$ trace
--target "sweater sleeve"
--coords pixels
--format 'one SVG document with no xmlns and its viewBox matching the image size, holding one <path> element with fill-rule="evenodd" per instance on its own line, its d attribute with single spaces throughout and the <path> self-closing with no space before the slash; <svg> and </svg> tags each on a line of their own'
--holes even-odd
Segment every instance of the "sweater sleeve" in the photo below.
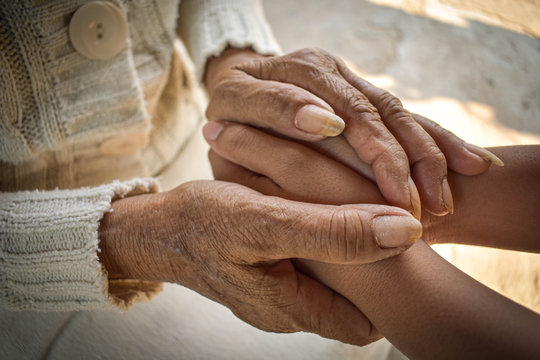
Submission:
<svg viewBox="0 0 540 360">
<path fill-rule="evenodd" d="M 112 183 L 92 188 L 84 188 L 71 190 L 25 191 L 10 193 L 0 193 L 0 306 L 15 311 L 61 311 L 126 308 L 139 299 L 146 300 L 161 289 L 162 284 L 133 280 L 108 281 L 106 272 L 99 262 L 98 255 L 99 248 L 98 231 L 100 221 L 106 212 L 110 211 L 112 201 L 118 198 L 150 192 L 157 192 L 159 188 L 156 179 L 133 179 L 125 182 L 116 181 Z"/>
<path fill-rule="evenodd" d="M 264 55 L 276 55 L 282 53 L 266 21 L 260 1 L 254 0 L 182 0 L 180 7 L 177 32 L 179 37 L 183 40 L 195 64 L 197 79 L 202 80 L 204 73 L 206 62 L 211 56 L 217 56 L 229 46 L 239 48 L 246 48 L 250 47 L 255 51 Z"/>
</svg>

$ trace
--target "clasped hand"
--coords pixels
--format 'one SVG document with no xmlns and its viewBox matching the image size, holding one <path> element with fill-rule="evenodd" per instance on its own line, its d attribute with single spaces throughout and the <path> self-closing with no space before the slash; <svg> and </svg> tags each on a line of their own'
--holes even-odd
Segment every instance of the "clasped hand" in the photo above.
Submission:
<svg viewBox="0 0 540 360">
<path fill-rule="evenodd" d="M 297 258 L 340 264 L 361 264 L 379 260 L 402 253 L 420 237 L 421 225 L 409 212 L 419 218 L 421 203 L 430 212 L 441 215 L 452 211 L 452 195 L 446 179 L 447 166 L 464 174 L 481 173 L 489 167 L 490 153 L 463 142 L 429 120 L 409 114 L 395 97 L 354 75 L 341 61 L 320 50 L 304 50 L 281 57 L 265 58 L 246 50 L 228 50 L 221 56 L 211 61 L 207 69 L 206 82 L 210 97 L 208 112 L 209 121 L 203 132 L 212 149 L 210 156 L 216 178 L 246 185 L 255 190 L 236 184 L 213 181 L 198 181 L 185 184 L 165 193 L 135 196 L 113 202 L 113 211 L 105 216 L 100 227 L 102 259 L 111 277 L 165 281 L 179 283 L 223 304 L 248 323 L 268 331 L 284 332 L 307 331 L 361 346 L 380 337 L 367 318 L 344 297 L 297 270 L 292 259 Z"/>
<path fill-rule="evenodd" d="M 229 49 L 221 57 L 210 61 L 206 81 L 210 97 L 207 115 L 209 120 L 227 120 L 252 125 L 299 140 L 313 142 L 341 133 L 358 160 L 366 165 L 356 168 L 365 176 L 373 179 L 387 202 L 412 212 L 419 219 L 421 206 L 435 215 L 443 215 L 453 211 L 453 199 L 447 179 L 447 167 L 468 175 L 481 173 L 489 167 L 489 162 L 483 159 L 495 160 L 489 152 L 465 143 L 433 122 L 420 116 L 412 116 L 402 105 L 398 98 L 355 75 L 341 60 L 321 50 L 305 49 L 284 56 L 265 58 L 246 50 Z M 232 140 L 235 146 L 241 146 L 242 138 Z M 226 159 L 228 154 L 221 152 Z"/>
<path fill-rule="evenodd" d="M 405 110 L 397 98 L 353 74 L 342 61 L 323 51 L 306 49 L 282 57 L 264 58 L 248 51 L 230 50 L 209 65 L 207 82 L 210 98 L 207 114 L 210 121 L 205 127 L 204 134 L 212 149 L 209 155 L 215 178 L 245 185 L 264 194 L 305 202 L 327 204 L 393 204 L 410 211 L 419 218 L 421 206 L 436 216 L 453 212 L 453 200 L 447 177 L 447 168 L 466 175 L 478 174 L 487 170 L 491 162 L 499 164 L 499 160 L 488 151 L 466 143 L 430 120 Z M 303 330 L 357 344 L 366 343 L 376 338 L 373 328 L 357 308 L 356 317 L 340 323 L 342 312 L 323 306 L 316 310 L 310 307 L 311 315 L 322 327 L 302 326 Z M 356 323 L 356 329 L 373 329 L 345 340 L 339 329 L 350 328 L 351 321 Z M 311 297 L 323 301 L 330 290 L 319 285 L 311 290 Z M 388 236 L 400 241 L 396 233 L 387 226 Z M 289 313 L 289 332 L 293 325 L 294 313 Z M 318 222 L 319 229 L 323 232 L 327 225 Z M 367 209 L 376 209 L 377 205 L 362 205 Z M 334 316 L 336 321 L 328 321 L 328 316 Z M 296 272 L 297 276 L 306 279 L 305 275 Z"/>
</svg>

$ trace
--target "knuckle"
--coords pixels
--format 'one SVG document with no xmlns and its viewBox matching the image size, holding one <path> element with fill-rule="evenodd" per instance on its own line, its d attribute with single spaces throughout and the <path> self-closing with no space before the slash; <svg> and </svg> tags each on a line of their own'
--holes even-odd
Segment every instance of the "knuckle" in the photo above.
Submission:
<svg viewBox="0 0 540 360">
<path fill-rule="evenodd" d="M 222 144 L 224 149 L 233 152 L 248 151 L 252 149 L 256 146 L 256 142 L 254 137 L 253 132 L 250 127 L 241 125 L 233 125 L 225 128 L 223 134 L 218 138 L 218 142 L 221 138 L 225 140 Z"/>
<path fill-rule="evenodd" d="M 236 219 L 234 226 L 237 232 L 240 232 L 243 240 L 239 246 L 240 252 L 240 256 L 250 256 L 256 258 L 256 261 L 266 261 L 273 258 L 277 255 L 283 253 L 284 240 L 289 239 L 292 233 L 287 225 L 292 221 L 286 208 L 274 204 L 266 199 L 258 199 L 247 203 L 243 200 L 235 201 L 231 208 L 235 209 Z"/>
<path fill-rule="evenodd" d="M 315 48 L 302 48 L 290 54 L 292 58 L 293 57 L 308 58 L 313 57 L 317 57 L 318 55 L 318 50 Z"/>
<path fill-rule="evenodd" d="M 431 168 L 431 171 L 436 171 L 436 169 L 441 169 L 445 174 L 447 165 L 446 162 L 446 158 L 437 146 L 433 143 L 434 144 L 428 144 L 419 156 L 417 160 L 411 165 L 414 167 L 418 166 L 418 164 L 426 164 L 422 166 L 425 166 Z"/>
<path fill-rule="evenodd" d="M 380 101 L 378 105 L 379 111 L 382 116 L 382 120 L 390 126 L 397 128 L 416 128 L 420 125 L 415 121 L 411 115 L 403 106 L 401 100 L 388 92 L 383 90 L 382 94 L 379 96 Z"/>
<path fill-rule="evenodd" d="M 256 78 L 266 78 L 272 71 L 275 66 L 275 60 L 280 58 L 278 57 L 271 57 L 267 58 L 259 59 L 252 60 L 238 64 L 234 66 L 235 69 L 240 71 Z"/>
<path fill-rule="evenodd" d="M 376 173 L 384 178 L 377 177 L 377 182 L 382 181 L 393 181 L 397 179 L 402 179 L 404 175 L 409 173 L 409 160 L 402 147 L 394 141 L 389 142 L 384 142 L 381 146 L 381 151 L 374 157 L 372 164 Z"/>
<path fill-rule="evenodd" d="M 327 251 L 332 259 L 339 260 L 345 258 L 346 247 L 347 247 L 345 243 L 347 239 L 346 235 L 346 220 L 341 211 L 334 210 L 331 215 L 329 224 L 328 229 L 328 233 L 327 238 L 324 245 L 327 249 Z"/>
<path fill-rule="evenodd" d="M 259 119 L 263 119 L 271 125 L 280 125 L 284 122 L 292 126 L 292 115 L 298 107 L 305 104 L 306 102 L 296 89 L 286 86 L 267 86 L 264 89 L 262 94 L 257 94 L 256 107 L 256 115 Z"/>
<path fill-rule="evenodd" d="M 428 147 L 427 155 L 428 153 L 429 155 L 430 160 L 438 164 L 443 165 L 446 167 L 446 159 L 444 155 L 438 147 L 434 144 L 433 144 Z"/>
<path fill-rule="evenodd" d="M 329 56 L 331 57 L 331 55 L 325 51 L 319 48 L 304 48 L 294 52 L 291 54 L 293 57 L 306 59 L 309 60 L 317 60 L 322 57 Z"/>
<path fill-rule="evenodd" d="M 233 97 L 237 94 L 237 89 L 238 85 L 237 82 L 229 77 L 227 77 L 220 80 L 216 85 L 213 90 L 212 95 L 212 99 L 216 99 L 225 100 L 225 101 Z"/>
<path fill-rule="evenodd" d="M 323 248 L 326 248 L 330 259 L 345 263 L 354 261 L 364 251 L 365 247 L 363 240 L 363 229 L 360 214 L 356 212 L 350 212 L 343 208 L 333 210 L 330 219 L 327 230 L 328 232 L 325 237 L 321 240 Z"/>
<path fill-rule="evenodd" d="M 403 112 L 408 113 L 403 107 L 402 103 L 399 98 L 386 91 L 381 90 L 380 99 L 380 107 L 383 112 L 389 116 L 402 113 Z"/>
<path fill-rule="evenodd" d="M 357 114 L 364 114 L 366 113 L 372 115 L 369 119 L 379 122 L 380 118 L 379 113 L 376 107 L 367 99 L 362 96 L 358 95 L 355 90 L 354 90 L 347 87 L 341 91 L 345 96 L 346 102 L 347 100 L 346 106 L 350 109 Z"/>
<path fill-rule="evenodd" d="M 329 53 L 319 48 L 304 48 L 290 54 L 291 63 L 298 65 L 312 75 L 315 74 L 337 74 L 339 73 L 337 65 L 337 61 L 335 57 Z"/>
<path fill-rule="evenodd" d="M 362 218 L 362 214 L 358 212 L 353 212 L 351 216 L 353 221 L 349 221 L 351 227 L 349 230 L 351 235 L 349 236 L 353 242 L 351 248 L 349 256 L 350 260 L 358 259 L 365 256 L 368 249 L 366 240 L 369 240 L 370 235 L 367 231 L 363 225 Z"/>
</svg>

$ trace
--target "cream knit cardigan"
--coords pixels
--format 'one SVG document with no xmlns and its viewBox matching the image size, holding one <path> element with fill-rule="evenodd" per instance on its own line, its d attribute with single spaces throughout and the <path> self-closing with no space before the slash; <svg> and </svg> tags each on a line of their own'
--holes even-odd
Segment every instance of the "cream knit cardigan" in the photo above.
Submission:
<svg viewBox="0 0 540 360">
<path fill-rule="evenodd" d="M 101 218 L 111 207 L 111 200 L 140 193 L 160 191 L 155 178 L 136 178 L 136 176 L 154 176 L 176 156 L 202 116 L 193 94 L 200 90 L 196 79 L 201 79 L 207 58 L 219 54 L 227 46 L 250 47 L 263 54 L 277 54 L 279 49 L 266 25 L 259 2 L 247 0 L 188 0 L 180 1 L 110 0 L 124 12 L 129 24 L 129 37 L 126 49 L 110 60 L 91 60 L 76 52 L 70 43 L 68 33 L 69 19 L 86 0 L 58 0 L 51 3 L 36 0 L 0 1 L 0 191 L 0 306 L 12 310 L 63 311 L 127 307 L 137 299 L 149 298 L 161 285 L 130 280 L 109 283 L 97 255 L 99 250 L 98 229 Z M 150 138 L 136 152 L 103 155 L 100 151 L 108 139 L 120 136 L 136 140 L 141 133 Z M 196 66 L 190 65 L 181 45 L 174 43 L 178 37 L 183 42 Z"/>
</svg>

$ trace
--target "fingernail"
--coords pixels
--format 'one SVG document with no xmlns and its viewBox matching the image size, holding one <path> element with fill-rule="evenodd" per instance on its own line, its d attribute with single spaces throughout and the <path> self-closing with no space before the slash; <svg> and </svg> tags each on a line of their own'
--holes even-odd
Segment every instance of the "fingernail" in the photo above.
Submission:
<svg viewBox="0 0 540 360">
<path fill-rule="evenodd" d="M 447 209 L 450 214 L 454 214 L 454 207 L 453 198 L 449 184 L 447 178 L 445 177 L 442 182 L 442 199 L 444 207 Z"/>
<path fill-rule="evenodd" d="M 203 135 L 207 141 L 215 141 L 218 137 L 221 132 L 224 128 L 224 126 L 222 123 L 215 121 L 209 121 L 203 128 Z"/>
<path fill-rule="evenodd" d="M 345 127 L 345 122 L 338 116 L 318 106 L 312 105 L 305 105 L 297 111 L 295 118 L 295 126 L 299 129 L 308 133 L 316 135 L 333 136 L 339 135 Z"/>
<path fill-rule="evenodd" d="M 408 181 L 410 196 L 411 205 L 412 209 L 412 213 L 415 218 L 419 220 L 421 219 L 421 203 L 419 194 L 416 186 L 414 182 L 410 176 L 409 175 L 408 180 Z"/>
<path fill-rule="evenodd" d="M 419 221 L 409 216 L 381 216 L 374 218 L 372 224 L 372 233 L 374 234 L 377 245 L 382 248 L 392 248 L 411 245 L 422 235 L 422 226 Z"/>
<path fill-rule="evenodd" d="M 499 158 L 491 152 L 485 149 L 472 144 L 466 143 L 464 145 L 466 149 L 474 154 L 479 156 L 483 159 L 488 161 L 495 165 L 500 166 L 504 166 L 504 162 Z"/>
</svg>

